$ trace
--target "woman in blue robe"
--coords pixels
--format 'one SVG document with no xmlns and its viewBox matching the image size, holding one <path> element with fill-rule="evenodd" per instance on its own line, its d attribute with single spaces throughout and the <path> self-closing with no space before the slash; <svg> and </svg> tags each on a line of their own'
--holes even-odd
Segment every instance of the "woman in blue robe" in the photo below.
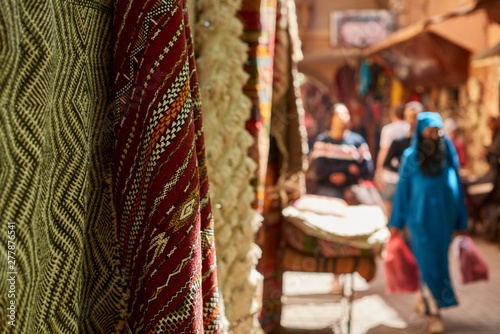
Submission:
<svg viewBox="0 0 500 334">
<path fill-rule="evenodd" d="M 406 225 L 408 228 L 411 248 L 416 258 L 421 274 L 421 285 L 424 298 L 420 297 L 416 307 L 420 313 L 426 313 L 432 317 L 429 326 L 430 333 L 438 333 L 444 330 L 439 313 L 440 308 L 458 305 L 449 276 L 448 251 L 451 240 L 455 231 L 461 234 L 465 234 L 467 229 L 467 211 L 465 206 L 463 189 L 459 179 L 458 170 L 458 158 L 452 143 L 448 138 L 444 137 L 442 129 L 442 120 L 439 114 L 431 112 L 423 112 L 418 115 L 418 124 L 410 146 L 404 152 L 399 172 L 400 178 L 394 200 L 394 206 L 389 224 L 392 233 L 399 233 Z"/>
</svg>

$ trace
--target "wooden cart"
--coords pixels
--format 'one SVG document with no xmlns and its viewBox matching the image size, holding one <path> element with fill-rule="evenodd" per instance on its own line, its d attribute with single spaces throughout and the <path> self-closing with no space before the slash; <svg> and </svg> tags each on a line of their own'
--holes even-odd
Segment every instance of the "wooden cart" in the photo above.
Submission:
<svg viewBox="0 0 500 334">
<path fill-rule="evenodd" d="M 332 299 L 341 304 L 341 317 L 336 320 L 335 332 L 342 333 L 350 333 L 352 317 L 352 304 L 354 292 L 354 283 L 353 274 L 356 272 L 367 281 L 374 278 L 376 270 L 375 257 L 379 255 L 383 246 L 389 236 L 389 232 L 386 227 L 387 220 L 381 208 L 377 206 L 338 206 L 343 202 L 335 199 L 333 203 L 334 210 L 330 212 L 321 207 L 316 209 L 314 205 L 301 205 L 305 201 L 319 200 L 324 205 L 328 205 L 331 199 L 316 196 L 306 195 L 307 196 L 283 210 L 285 221 L 283 225 L 283 235 L 284 239 L 281 262 L 283 272 L 290 271 L 331 273 L 337 275 L 343 275 L 345 280 L 349 280 L 348 288 L 344 287 L 340 293 Z"/>
</svg>

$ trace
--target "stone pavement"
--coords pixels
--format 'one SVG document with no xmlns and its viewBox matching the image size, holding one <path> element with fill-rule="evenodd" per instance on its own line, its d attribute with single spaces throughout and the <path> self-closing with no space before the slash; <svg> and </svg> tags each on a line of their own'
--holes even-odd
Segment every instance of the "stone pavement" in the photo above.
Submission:
<svg viewBox="0 0 500 334">
<path fill-rule="evenodd" d="M 450 251 L 450 272 L 460 306 L 443 310 L 442 316 L 447 334 L 500 334 L 500 248 L 498 244 L 489 243 L 480 238 L 473 238 L 476 244 L 488 262 L 490 271 L 490 279 L 486 282 L 477 282 L 466 285 L 461 284 L 458 265 L 454 255 Z M 427 333 L 427 322 L 413 311 L 415 299 L 413 294 L 397 295 L 386 295 L 382 260 L 378 259 L 377 276 L 369 284 L 356 274 L 354 280 L 355 291 L 353 304 L 351 334 L 420 334 Z M 341 309 L 334 296 L 328 293 L 332 288 L 333 274 L 286 272 L 284 276 L 284 287 L 282 325 L 282 334 L 291 334 L 306 333 L 317 334 L 346 333 L 345 329 L 334 331 L 336 318 L 340 317 Z"/>
</svg>

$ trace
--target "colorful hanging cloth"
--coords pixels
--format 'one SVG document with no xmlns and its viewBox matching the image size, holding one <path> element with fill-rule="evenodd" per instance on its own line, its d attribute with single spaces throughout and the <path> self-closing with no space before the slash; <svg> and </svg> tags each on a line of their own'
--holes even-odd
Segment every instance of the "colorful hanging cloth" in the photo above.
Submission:
<svg viewBox="0 0 500 334">
<path fill-rule="evenodd" d="M 255 139 L 255 144 L 249 148 L 249 156 L 256 162 L 258 166 L 253 184 L 255 188 L 256 197 L 252 207 L 260 213 L 264 211 L 264 198 L 269 149 L 269 142 L 273 86 L 273 71 L 276 24 L 276 12 L 277 0 L 243 0 L 239 16 L 244 26 L 244 32 L 242 38 L 249 45 L 248 60 L 244 68 L 250 77 L 243 89 L 244 93 L 249 97 L 252 103 L 252 107 L 246 127 Z"/>
<path fill-rule="evenodd" d="M 219 299 L 217 286 L 212 215 L 208 189 L 200 97 L 194 60 L 192 40 L 185 1 L 152 1 L 118 0 L 114 25 L 114 102 L 116 142 L 115 142 L 113 179 L 117 220 L 118 241 L 123 245 L 120 263 L 129 276 L 128 320 L 122 332 L 145 333 L 219 333 Z"/>
</svg>

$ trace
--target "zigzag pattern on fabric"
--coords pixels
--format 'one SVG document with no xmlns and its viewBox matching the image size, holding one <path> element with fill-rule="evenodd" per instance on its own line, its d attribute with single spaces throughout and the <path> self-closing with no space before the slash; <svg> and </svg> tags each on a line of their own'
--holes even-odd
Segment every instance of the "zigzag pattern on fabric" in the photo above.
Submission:
<svg viewBox="0 0 500 334">
<path fill-rule="evenodd" d="M 114 67 L 115 88 L 114 95 L 115 129 L 116 137 L 114 159 L 113 182 L 117 215 L 117 237 L 123 246 L 120 263 L 122 269 L 130 276 L 127 321 L 121 332 L 174 333 L 219 333 L 219 302 L 216 273 L 213 222 L 209 197 L 200 98 L 185 1 L 150 0 L 146 1 L 117 0 L 113 33 L 115 42 Z"/>
<path fill-rule="evenodd" d="M 113 7 L 111 0 L 51 1 L 28 0 L 24 1 L 4 0 L 0 7 L 0 61 L 2 68 L 0 75 L 0 215 L 2 224 L 14 221 L 16 232 L 16 327 L 11 327 L 6 323 L 7 280 L 0 280 L 0 333 L 112 333 L 120 322 L 120 311 L 123 307 L 124 287 L 127 279 L 119 267 L 115 224 L 109 180 L 113 134 L 110 103 L 111 34 Z M 7 262 L 7 233 L 0 233 L 0 256 L 3 264 Z M 7 277 L 6 266 L 0 265 L 0 277 Z"/>
</svg>

